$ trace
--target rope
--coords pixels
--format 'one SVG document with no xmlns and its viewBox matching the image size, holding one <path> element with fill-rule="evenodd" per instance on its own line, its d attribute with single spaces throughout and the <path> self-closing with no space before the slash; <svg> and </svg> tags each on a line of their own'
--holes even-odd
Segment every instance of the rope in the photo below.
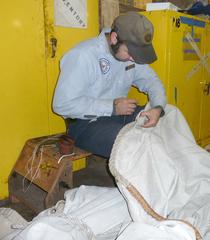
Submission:
<svg viewBox="0 0 210 240">
<path fill-rule="evenodd" d="M 140 204 L 144 210 L 145 211 L 151 216 L 157 220 L 160 221 L 168 220 L 167 219 L 163 217 L 154 211 L 148 203 L 135 187 L 131 184 L 129 184 L 126 188 L 131 194 Z"/>
<path fill-rule="evenodd" d="M 59 139 L 57 135 L 56 137 L 52 137 L 46 138 L 41 141 L 37 144 L 36 144 L 31 156 L 27 162 L 26 169 L 26 173 L 22 181 L 22 189 L 24 193 L 28 191 L 32 184 L 35 179 L 37 178 L 40 166 L 43 159 L 43 152 L 44 146 L 47 147 L 51 147 L 55 146 L 55 141 L 58 141 Z M 26 180 L 29 175 L 31 179 L 29 184 L 26 189 L 25 187 L 25 180 Z M 45 145 L 43 144 L 50 141 L 53 141 L 53 144 L 49 145 Z M 39 160 L 38 161 L 38 165 L 35 167 L 33 167 L 35 160 Z M 38 159 L 37 159 L 38 153 L 40 150 L 40 154 Z M 35 169 L 35 174 L 34 172 Z"/>
<path fill-rule="evenodd" d="M 163 221 L 168 220 L 182 222 L 186 224 L 192 228 L 193 228 L 194 232 L 195 232 L 196 240 L 202 240 L 201 234 L 199 232 L 193 225 L 188 222 L 184 220 L 176 219 L 171 219 L 165 218 L 160 215 L 154 211 L 148 203 L 136 188 L 131 184 L 126 187 L 126 188 L 137 201 L 142 207 L 146 213 L 147 213 L 158 221 Z"/>
<path fill-rule="evenodd" d="M 76 155 L 76 153 L 72 152 L 74 153 L 63 155 L 61 156 L 58 161 L 58 165 L 63 159 L 63 158 Z"/>
</svg>

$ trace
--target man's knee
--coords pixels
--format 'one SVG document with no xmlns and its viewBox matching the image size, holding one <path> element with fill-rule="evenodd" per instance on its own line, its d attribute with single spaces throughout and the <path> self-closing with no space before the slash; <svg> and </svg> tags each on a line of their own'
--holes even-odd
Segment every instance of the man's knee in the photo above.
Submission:
<svg viewBox="0 0 210 240">
<path fill-rule="evenodd" d="M 90 151 L 95 154 L 98 154 L 102 156 L 109 157 L 111 152 L 112 147 L 117 136 L 120 130 L 123 126 L 123 125 L 118 123 L 109 121 L 106 123 L 97 122 L 98 120 L 95 122 L 90 123 L 80 136 L 76 139 L 76 145 L 79 147 L 83 148 L 88 151 Z"/>
</svg>

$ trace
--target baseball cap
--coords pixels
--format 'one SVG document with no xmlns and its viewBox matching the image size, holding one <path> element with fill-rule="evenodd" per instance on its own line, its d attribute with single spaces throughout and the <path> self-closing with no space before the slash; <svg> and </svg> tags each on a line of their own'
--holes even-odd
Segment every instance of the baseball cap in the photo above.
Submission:
<svg viewBox="0 0 210 240">
<path fill-rule="evenodd" d="M 136 12 L 128 12 L 124 14 L 117 17 L 114 21 L 111 28 L 115 29 L 118 36 L 121 41 L 123 41 L 128 48 L 129 53 L 132 57 L 136 63 L 143 64 L 149 64 L 157 60 L 157 57 L 154 49 L 152 43 L 153 35 L 154 31 L 152 23 L 144 16 L 143 15 Z"/>
</svg>

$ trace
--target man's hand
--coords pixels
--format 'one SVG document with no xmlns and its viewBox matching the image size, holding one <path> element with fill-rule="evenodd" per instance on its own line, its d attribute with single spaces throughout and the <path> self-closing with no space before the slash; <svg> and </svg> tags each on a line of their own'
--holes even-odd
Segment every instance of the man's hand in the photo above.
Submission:
<svg viewBox="0 0 210 240">
<path fill-rule="evenodd" d="M 122 98 L 118 98 L 116 99 L 115 99 L 113 104 L 114 106 L 114 115 L 131 115 L 135 110 L 137 105 L 137 101 L 134 99 Z"/>
<path fill-rule="evenodd" d="M 142 126 L 143 127 L 147 128 L 156 126 L 157 122 L 158 123 L 162 110 L 161 106 L 160 108 L 153 108 L 147 111 L 145 111 L 141 112 L 140 116 L 146 116 L 147 120 Z"/>
</svg>

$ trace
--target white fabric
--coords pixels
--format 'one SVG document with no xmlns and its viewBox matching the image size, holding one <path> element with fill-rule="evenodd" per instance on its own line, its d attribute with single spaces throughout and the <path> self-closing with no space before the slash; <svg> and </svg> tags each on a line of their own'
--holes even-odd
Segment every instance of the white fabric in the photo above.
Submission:
<svg viewBox="0 0 210 240">
<path fill-rule="evenodd" d="M 54 207 L 40 213 L 36 218 L 36 220 L 44 216 L 59 215 L 63 214 L 68 217 L 76 219 L 80 222 L 86 224 L 88 228 L 92 231 L 94 235 L 98 237 L 102 235 L 106 236 L 107 235 L 114 239 L 121 229 L 128 224 L 131 220 L 130 216 L 128 212 L 127 206 L 125 201 L 117 188 L 100 187 L 92 186 L 84 186 L 84 185 L 74 189 L 65 192 L 65 202 L 61 201 Z"/>
<path fill-rule="evenodd" d="M 81 186 L 75 194 L 73 201 L 71 192 L 66 192 L 65 194 L 66 204 L 64 209 L 64 213 L 69 216 L 77 217 L 89 226 L 95 235 L 101 234 L 105 234 L 107 232 L 113 231 L 117 234 L 124 224 L 126 224 L 131 221 L 130 215 L 129 215 L 126 203 L 122 196 L 117 188 L 106 188 L 91 186 Z"/>
<path fill-rule="evenodd" d="M 118 236 L 119 232 L 127 226 L 131 221 L 130 215 L 129 215 L 126 203 L 122 196 L 117 188 L 98 187 L 90 186 L 81 186 L 81 187 L 67 191 L 65 194 L 65 201 L 60 201 L 53 207 L 42 212 L 36 217 L 24 228 L 20 229 L 16 237 L 4 239 L 1 240 L 55 240 L 60 239 L 65 240 L 91 240 L 95 239 L 100 240 L 106 239 L 113 240 Z"/>
<path fill-rule="evenodd" d="M 158 214 L 169 219 L 185 219 L 198 228 L 205 240 L 210 239 L 210 232 L 209 228 L 210 216 L 210 154 L 196 144 L 192 134 L 184 118 L 179 110 L 173 106 L 167 105 L 165 110 L 166 114 L 159 122 L 155 128 L 141 128 L 138 121 L 129 124 L 121 130 L 115 142 L 112 152 L 110 162 L 110 170 L 118 181 L 118 185 L 122 193 L 126 198 L 133 221 L 150 224 L 157 227 L 158 222 L 144 211 L 142 207 L 130 193 L 126 188 L 128 184 L 132 184 Z"/>
<path fill-rule="evenodd" d="M 117 239 L 118 240 L 190 240 L 194 239 L 194 232 L 186 225 L 184 226 L 179 223 L 175 222 L 172 223 L 168 221 L 166 223 L 155 227 L 151 225 L 137 222 L 132 222 L 122 233 Z"/>
<path fill-rule="evenodd" d="M 83 240 L 94 240 L 94 236 L 93 235 L 83 224 L 72 218 L 68 218 L 63 215 L 64 216 L 57 216 L 51 215 L 49 216 L 44 216 L 38 219 L 33 220 L 30 225 L 26 228 L 13 239 L 16 240 L 55 240 L 59 239 L 66 240 L 76 240 L 74 239 Z"/>
<path fill-rule="evenodd" d="M 0 208 L 0 238 L 1 240 L 4 239 L 4 240 L 11 239 L 18 234 L 21 230 L 21 228 L 23 228 L 27 225 L 27 221 L 19 214 L 14 210 L 9 208 Z"/>
</svg>

